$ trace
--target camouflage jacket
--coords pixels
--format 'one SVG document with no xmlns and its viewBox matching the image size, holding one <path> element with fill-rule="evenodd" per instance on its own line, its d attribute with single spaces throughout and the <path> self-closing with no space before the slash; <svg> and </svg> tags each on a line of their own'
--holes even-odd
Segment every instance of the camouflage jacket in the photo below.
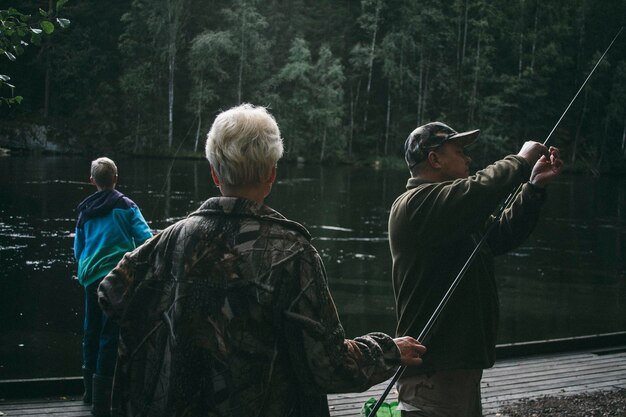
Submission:
<svg viewBox="0 0 626 417">
<path fill-rule="evenodd" d="M 400 353 L 393 340 L 383 333 L 373 333 L 352 340 L 346 339 L 328 288 L 324 266 L 304 227 L 285 218 L 271 208 L 243 199 L 220 197 L 210 199 L 187 218 L 173 225 L 124 257 L 99 287 L 99 301 L 104 311 L 121 324 L 120 346 L 113 391 L 113 416 L 246 416 L 328 416 L 329 412 L 325 393 L 361 391 L 390 377 L 399 365 Z"/>
</svg>

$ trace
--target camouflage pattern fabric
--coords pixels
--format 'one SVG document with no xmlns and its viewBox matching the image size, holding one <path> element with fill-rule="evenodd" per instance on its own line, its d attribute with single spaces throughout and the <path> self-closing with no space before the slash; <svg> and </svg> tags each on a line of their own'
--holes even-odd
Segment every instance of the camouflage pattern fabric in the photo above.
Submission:
<svg viewBox="0 0 626 417">
<path fill-rule="evenodd" d="M 171 226 L 125 257 L 99 286 L 99 302 L 104 310 L 121 324 L 119 356 L 114 380 L 113 416 L 267 416 L 329 416 L 326 393 L 364 390 L 391 377 L 399 364 L 400 354 L 393 340 L 385 334 L 373 333 L 351 340 L 346 339 L 328 288 L 325 270 L 319 255 L 309 241 L 310 235 L 303 226 L 288 220 L 271 208 L 243 199 L 221 197 L 210 199 L 187 218 Z"/>
</svg>

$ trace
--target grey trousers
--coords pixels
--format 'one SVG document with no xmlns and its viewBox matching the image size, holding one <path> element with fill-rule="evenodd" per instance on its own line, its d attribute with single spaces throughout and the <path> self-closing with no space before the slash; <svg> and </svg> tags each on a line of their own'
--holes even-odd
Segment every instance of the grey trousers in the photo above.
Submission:
<svg viewBox="0 0 626 417">
<path fill-rule="evenodd" d="M 449 370 L 434 373 L 403 378 L 397 383 L 397 387 L 399 395 L 399 409 L 403 417 L 482 417 L 481 394 L 480 382 L 482 377 L 482 370 Z"/>
</svg>

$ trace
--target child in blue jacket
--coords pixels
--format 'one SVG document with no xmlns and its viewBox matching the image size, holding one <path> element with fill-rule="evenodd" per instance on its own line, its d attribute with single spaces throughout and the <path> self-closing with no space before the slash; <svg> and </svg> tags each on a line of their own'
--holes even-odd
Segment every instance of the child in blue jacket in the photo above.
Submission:
<svg viewBox="0 0 626 417">
<path fill-rule="evenodd" d="M 85 289 L 85 313 L 83 347 L 83 372 L 85 388 L 84 403 L 92 403 L 92 413 L 96 416 L 110 416 L 110 401 L 112 378 L 116 362 L 119 327 L 102 312 L 98 304 L 97 289 L 100 282 L 117 264 L 126 252 L 130 252 L 152 236 L 150 230 L 139 209 L 134 202 L 115 189 L 118 177 L 116 164 L 110 159 L 102 157 L 92 161 L 90 183 L 96 187 L 98 191 L 82 201 L 78 207 L 79 215 L 75 233 L 74 254 L 78 264 L 78 279 Z"/>
</svg>

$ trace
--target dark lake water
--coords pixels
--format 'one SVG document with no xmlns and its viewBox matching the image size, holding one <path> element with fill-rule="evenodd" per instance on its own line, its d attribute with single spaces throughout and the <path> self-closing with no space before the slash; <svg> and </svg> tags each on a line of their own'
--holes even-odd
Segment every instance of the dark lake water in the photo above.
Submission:
<svg viewBox="0 0 626 417">
<path fill-rule="evenodd" d="M 88 183 L 90 159 L 76 157 L 2 157 L 0 163 L 0 379 L 71 376 L 80 374 L 83 300 L 83 288 L 72 278 L 76 271 L 72 250 L 77 204 L 94 190 Z M 565 176 L 552 185 L 540 224 L 525 245 L 496 261 L 501 300 L 501 343 L 626 331 L 626 180 L 612 177 Z M 266 203 L 309 228 L 327 267 L 331 289 L 347 334 L 352 337 L 371 331 L 394 332 L 395 314 L 390 278 L 390 259 L 386 230 L 389 206 L 404 189 L 408 172 L 365 168 L 279 165 L 279 179 Z M 161 230 L 199 206 L 207 198 L 218 194 L 212 185 L 207 162 L 186 160 L 120 159 L 118 163 L 120 178 L 118 188 L 138 204 L 153 230 Z"/>
</svg>

